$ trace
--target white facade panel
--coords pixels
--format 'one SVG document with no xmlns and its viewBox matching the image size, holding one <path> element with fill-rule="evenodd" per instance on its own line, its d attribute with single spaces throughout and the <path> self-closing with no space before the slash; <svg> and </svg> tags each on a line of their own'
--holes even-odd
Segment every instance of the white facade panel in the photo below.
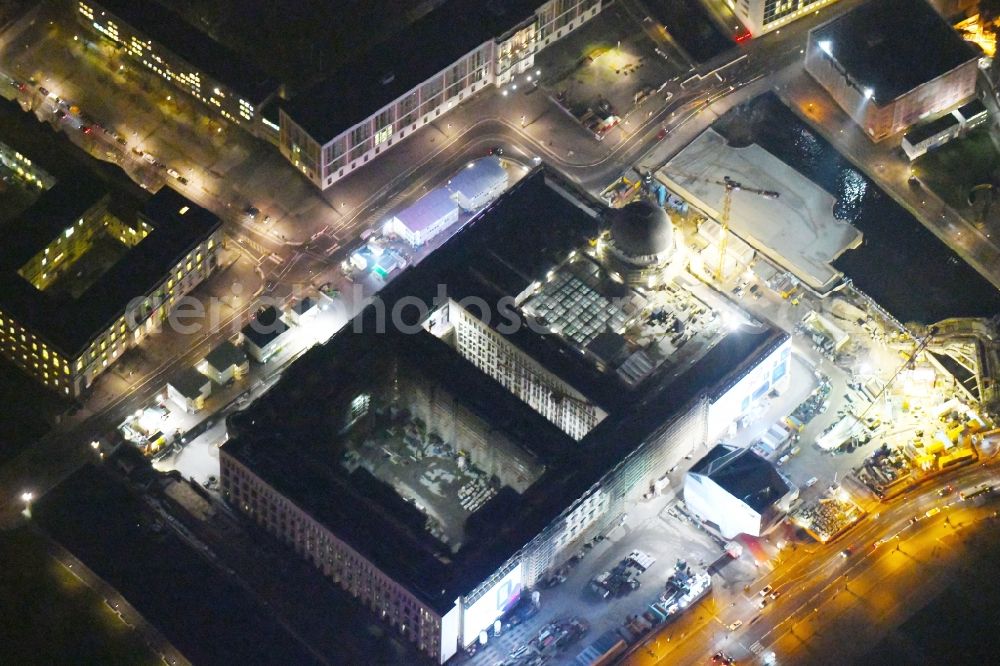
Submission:
<svg viewBox="0 0 1000 666">
<path fill-rule="evenodd" d="M 688 508 L 701 518 L 714 524 L 724 538 L 732 538 L 742 533 L 755 537 L 761 534 L 761 515 L 723 489 L 708 477 L 698 474 L 688 474 L 685 479 L 683 495 Z"/>
<path fill-rule="evenodd" d="M 714 442 L 725 432 L 734 421 L 747 414 L 773 391 L 780 393 L 788 387 L 791 367 L 791 338 L 787 338 L 783 343 L 714 402 L 710 405 L 708 423 L 708 442 Z"/>
</svg>

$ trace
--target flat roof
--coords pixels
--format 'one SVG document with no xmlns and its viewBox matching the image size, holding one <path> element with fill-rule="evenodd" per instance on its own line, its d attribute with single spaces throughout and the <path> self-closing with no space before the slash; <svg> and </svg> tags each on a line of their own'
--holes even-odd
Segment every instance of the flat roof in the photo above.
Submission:
<svg viewBox="0 0 1000 666">
<path fill-rule="evenodd" d="M 493 156 L 487 156 L 470 162 L 463 168 L 453 175 L 447 184 L 448 189 L 457 194 L 462 194 L 468 197 L 474 197 L 483 192 L 491 190 L 497 182 L 506 181 L 509 177 L 502 165 L 499 157 Z"/>
<path fill-rule="evenodd" d="M 728 176 L 748 187 L 779 192 L 778 199 L 770 199 L 747 192 L 734 192 L 729 227 L 732 232 L 794 274 L 814 289 L 823 290 L 833 287 L 842 275 L 832 264 L 844 251 L 860 244 L 863 235 L 849 223 L 835 218 L 833 212 L 836 201 L 834 197 L 802 174 L 757 144 L 740 147 L 730 146 L 721 134 L 709 128 L 667 163 L 656 175 L 668 188 L 683 197 L 718 221 L 721 214 L 725 188 L 724 177 Z"/>
<path fill-rule="evenodd" d="M 936 78 L 978 57 L 973 48 L 924 0 L 878 0 L 867 2 L 811 31 L 812 42 L 829 41 L 832 57 L 857 83 L 872 88 L 875 102 L 884 105 L 915 88 Z"/>
<path fill-rule="evenodd" d="M 96 8 L 100 6 L 176 55 L 241 95 L 256 107 L 279 88 L 279 84 L 249 61 L 190 24 L 179 14 L 159 4 L 158 0 L 147 0 L 141 3 L 134 0 L 101 0 L 94 4 Z"/>
<path fill-rule="evenodd" d="M 280 318 L 280 312 L 272 305 L 258 311 L 253 318 L 241 331 L 244 337 L 261 349 L 290 329 Z"/>
<path fill-rule="evenodd" d="M 221 371 L 233 366 L 238 366 L 248 361 L 245 352 L 227 339 L 215 347 L 205 358 L 206 362 L 212 367 Z"/>
<path fill-rule="evenodd" d="M 958 114 L 962 116 L 967 121 L 981 114 L 984 114 L 988 112 L 987 108 L 980 99 L 976 98 L 961 106 L 956 110 Z"/>
<path fill-rule="evenodd" d="M 918 144 L 960 124 L 958 120 L 951 112 L 937 119 L 917 126 L 906 133 L 903 137 L 911 144 Z"/>
<path fill-rule="evenodd" d="M 211 379 L 207 377 L 192 367 L 187 367 L 172 378 L 167 383 L 185 397 L 192 400 L 199 398 L 205 385 L 211 383 Z"/>
<path fill-rule="evenodd" d="M 489 40 L 502 35 L 533 16 L 534 11 L 542 4 L 542 0 L 493 0 L 478 2 L 463 0 L 446 0 L 443 4 L 388 40 L 376 45 L 341 67 L 325 80 L 296 94 L 291 101 L 282 104 L 282 109 L 318 143 L 326 143 L 441 71 L 463 56 Z"/>
<path fill-rule="evenodd" d="M 458 205 L 451 197 L 451 193 L 443 188 L 436 188 L 423 196 L 416 202 L 410 206 L 400 211 L 394 216 L 409 229 L 414 232 L 426 229 L 443 218 L 458 211 Z"/>
<path fill-rule="evenodd" d="M 772 465 L 751 450 L 722 443 L 716 445 L 700 460 L 694 464 L 688 473 L 707 476 L 731 495 L 759 513 L 763 513 L 766 509 L 782 498 L 791 488 Z"/>
<path fill-rule="evenodd" d="M 91 158 L 74 145 L 21 109 L 16 103 L 0 99 L 0 141 L 29 157 L 56 178 L 58 182 L 17 218 L 4 223 L 4 241 L 0 246 L 0 308 L 66 355 L 74 358 L 121 316 L 130 300 L 148 294 L 163 280 L 184 255 L 222 225 L 217 217 L 166 186 L 151 197 L 129 180 L 119 168 Z M 140 219 L 154 228 L 147 237 L 130 249 L 77 298 L 36 289 L 18 273 L 22 266 L 77 220 L 80 214 L 106 195 L 110 196 L 109 209 L 127 224 Z"/>
<path fill-rule="evenodd" d="M 565 381 L 610 410 L 610 415 L 577 443 L 458 354 L 448 343 L 421 329 L 411 335 L 394 329 L 379 333 L 377 308 L 370 306 L 359 315 L 362 333 L 348 325 L 324 345 L 315 347 L 289 368 L 276 386 L 246 410 L 229 419 L 231 439 L 221 450 L 241 461 L 438 612 L 446 612 L 458 596 L 468 594 L 643 441 L 658 434 L 698 396 L 774 350 L 788 335 L 770 328 L 730 334 L 710 349 L 689 369 L 673 378 L 668 371 L 655 375 L 637 392 L 625 391 L 613 373 L 601 373 L 555 336 L 534 334 L 525 327 L 507 338 Z M 366 382 L 369 358 L 410 366 L 537 457 L 547 466 L 541 477 L 519 494 L 507 488 L 467 519 L 461 547 L 453 553 L 424 530 L 424 516 L 386 485 L 365 474 L 351 475 L 322 447 L 339 437 L 340 425 L 316 407 Z M 602 225 L 602 205 L 544 167 L 538 167 L 420 264 L 407 269 L 379 294 L 387 312 L 403 297 L 432 303 L 441 283 L 453 299 L 476 295 L 493 304 L 508 294 L 503 284 L 520 285 L 565 258 L 567 250 L 595 236 Z M 520 276 L 496 282 L 494 275 Z"/>
</svg>

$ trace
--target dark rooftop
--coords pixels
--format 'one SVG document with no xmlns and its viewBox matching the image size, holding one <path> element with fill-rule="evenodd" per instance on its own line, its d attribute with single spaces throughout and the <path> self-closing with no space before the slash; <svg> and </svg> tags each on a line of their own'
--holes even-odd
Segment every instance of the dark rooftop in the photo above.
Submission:
<svg viewBox="0 0 1000 666">
<path fill-rule="evenodd" d="M 26 155 L 58 180 L 54 186 L 41 194 L 37 202 L 17 218 L 5 223 L 4 243 L 0 248 L 0 308 L 66 355 L 75 356 L 86 349 L 87 345 L 123 314 L 131 299 L 149 294 L 183 256 L 220 226 L 220 219 L 167 186 L 151 197 L 133 184 L 119 168 L 93 159 L 69 142 L 35 120 L 33 114 L 24 113 L 15 102 L 0 100 L 0 141 Z M 154 228 L 147 237 L 131 249 L 77 298 L 38 290 L 17 272 L 22 266 L 106 194 L 110 196 L 109 208 L 125 222 L 133 224 L 139 218 Z"/>
<path fill-rule="evenodd" d="M 542 0 L 490 0 L 471 2 L 467 0 L 449 0 L 386 42 L 376 45 L 336 71 L 331 77 L 296 95 L 291 101 L 282 105 L 283 110 L 314 139 L 322 144 L 329 141 L 428 79 L 488 40 L 501 36 L 533 16 L 533 12 L 542 4 Z"/>
<path fill-rule="evenodd" d="M 257 312 L 253 319 L 242 330 L 242 334 L 255 345 L 261 349 L 287 331 L 288 327 L 281 319 L 277 308 L 272 305 Z"/>
<path fill-rule="evenodd" d="M 211 379 L 199 372 L 194 368 L 188 367 L 170 379 L 168 383 L 183 396 L 189 399 L 194 400 L 202 395 L 202 390 L 206 384 L 210 384 Z"/>
<path fill-rule="evenodd" d="M 312 310 L 317 306 L 317 302 L 312 297 L 306 297 L 297 301 L 292 305 L 292 310 L 298 315 L 306 314 Z"/>
<path fill-rule="evenodd" d="M 732 495 L 757 512 L 762 513 L 787 493 L 791 489 L 772 465 L 751 450 L 724 444 L 719 444 L 714 447 L 690 469 L 689 473 L 706 476 Z"/>
<path fill-rule="evenodd" d="M 980 99 L 977 98 L 961 106 L 957 109 L 957 113 L 959 114 L 967 121 L 977 116 L 988 112 L 987 108 Z"/>
<path fill-rule="evenodd" d="M 977 57 L 974 49 L 957 34 L 925 0 L 877 0 L 864 3 L 847 13 L 812 31 L 812 42 L 827 40 L 831 43 L 832 58 L 860 85 L 871 87 L 874 92 L 873 98 L 880 105 L 887 104 L 901 95 L 948 72 Z"/>
<path fill-rule="evenodd" d="M 953 114 L 949 113 L 937 119 L 917 126 L 906 133 L 904 137 L 910 144 L 915 145 L 935 136 L 947 130 L 958 126 L 959 122 Z"/>
<path fill-rule="evenodd" d="M 259 70 L 251 63 L 187 22 L 178 14 L 153 0 L 138 2 L 134 0 L 100 0 L 94 7 L 101 6 L 171 52 L 238 93 L 256 107 L 278 89 L 278 83 Z"/>
<path fill-rule="evenodd" d="M 244 351 L 228 340 L 226 340 L 215 347 L 205 358 L 209 365 L 218 370 L 223 370 L 233 366 L 238 366 L 248 361 Z"/>
<path fill-rule="evenodd" d="M 222 450 L 241 460 L 437 610 L 447 610 L 457 596 L 468 593 L 648 437 L 657 436 L 677 414 L 710 387 L 723 382 L 746 363 L 770 353 L 787 336 L 773 329 L 729 335 L 680 376 L 654 375 L 639 395 L 626 392 L 615 378 L 592 373 L 579 354 L 571 354 L 558 338 L 521 331 L 511 341 L 586 395 L 609 407 L 610 414 L 578 443 L 571 439 L 430 333 L 375 332 L 376 308 L 370 307 L 360 315 L 363 333 L 347 326 L 325 345 L 312 349 L 287 371 L 279 384 L 248 409 L 230 418 L 231 439 Z M 332 404 L 328 396 L 365 380 L 368 357 L 398 359 L 413 366 L 515 442 L 534 453 L 546 466 L 545 473 L 521 494 L 504 491 L 467 520 L 462 546 L 454 554 L 423 530 L 423 518 L 384 484 L 344 472 L 331 455 L 302 455 L 321 450 L 319 433 L 335 438 L 338 432 L 318 404 Z M 420 264 L 408 269 L 380 293 L 387 312 L 399 298 L 415 296 L 430 304 L 441 283 L 454 299 L 475 293 L 491 304 L 507 293 L 486 276 L 496 273 L 518 276 L 504 281 L 524 285 L 597 232 L 600 223 L 591 210 L 599 205 L 586 198 L 572 201 L 548 184 L 556 179 L 561 189 L 575 192 L 575 187 L 538 167 Z"/>
</svg>

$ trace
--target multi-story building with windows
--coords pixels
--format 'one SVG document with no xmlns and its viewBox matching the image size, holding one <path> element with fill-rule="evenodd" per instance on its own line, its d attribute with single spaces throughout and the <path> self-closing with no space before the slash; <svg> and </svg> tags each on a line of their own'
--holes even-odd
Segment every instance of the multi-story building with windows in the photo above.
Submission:
<svg viewBox="0 0 1000 666">
<path fill-rule="evenodd" d="M 779 28 L 793 21 L 832 3 L 837 0 L 725 0 L 727 4 L 753 36 L 758 36 Z"/>
<path fill-rule="evenodd" d="M 9 199 L 23 203 L 19 213 L 4 223 L 5 240 L 0 248 L 0 352 L 32 377 L 62 395 L 77 397 L 123 353 L 160 327 L 176 301 L 204 279 L 215 268 L 221 241 L 221 223 L 216 217 L 167 187 L 151 197 L 133 184 L 118 169 L 95 161 L 33 120 L 12 103 L 4 102 L 0 111 L 0 158 L 11 173 Z"/>
<path fill-rule="evenodd" d="M 923 0 L 881 0 L 863 4 L 835 19 L 810 31 L 805 56 L 805 69 L 831 96 L 834 100 L 865 132 L 871 140 L 878 141 L 900 133 L 919 122 L 940 116 L 970 99 L 975 93 L 978 57 L 973 48 Z"/>
<path fill-rule="evenodd" d="M 718 311 L 675 281 L 644 292 L 614 278 L 591 245 L 610 223 L 610 211 L 572 185 L 540 167 L 485 209 L 430 257 L 392 282 L 355 322 L 291 366 L 274 389 L 229 420 L 230 441 L 220 449 L 221 490 L 232 505 L 286 543 L 432 658 L 442 663 L 478 639 L 532 586 L 590 538 L 615 523 L 671 467 L 708 444 L 709 418 L 736 418 L 787 382 L 789 336 L 763 325 L 732 332 Z M 711 411 L 718 402 L 729 412 Z"/>
<path fill-rule="evenodd" d="M 531 71 L 537 51 L 565 36 L 601 11 L 602 0 L 549 0 L 539 7 L 539 0 L 518 0 L 507 2 L 467 2 L 463 0 L 449 0 L 386 43 L 378 44 L 313 88 L 297 94 L 292 101 L 282 104 L 279 119 L 281 152 L 317 186 L 324 189 L 486 87 L 506 85 L 518 74 Z"/>
<path fill-rule="evenodd" d="M 139 2 L 132 0 L 79 0 L 74 3 L 78 21 L 93 35 L 109 40 L 119 47 L 123 55 L 177 87 L 182 92 L 200 101 L 224 119 L 255 133 L 268 130 L 258 112 L 260 108 L 278 92 L 280 85 L 248 62 L 189 24 L 179 15 L 167 9 L 154 0 Z"/>
</svg>

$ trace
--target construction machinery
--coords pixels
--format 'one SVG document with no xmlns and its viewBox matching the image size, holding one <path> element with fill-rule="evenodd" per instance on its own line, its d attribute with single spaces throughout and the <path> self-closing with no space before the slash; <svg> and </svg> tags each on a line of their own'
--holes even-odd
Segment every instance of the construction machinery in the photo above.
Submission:
<svg viewBox="0 0 1000 666">
<path fill-rule="evenodd" d="M 732 205 L 732 194 L 737 191 L 745 191 L 769 199 L 776 199 L 780 197 L 780 192 L 748 187 L 728 176 L 724 176 L 722 181 L 681 172 L 674 172 L 677 176 L 689 179 L 723 186 L 724 190 L 722 211 L 719 220 L 722 229 L 719 244 L 719 258 L 717 268 L 714 275 L 717 281 L 722 282 L 725 257 L 728 240 L 728 231 Z"/>
<path fill-rule="evenodd" d="M 746 191 L 770 199 L 776 199 L 780 196 L 779 192 L 748 187 L 743 186 L 740 182 L 736 181 L 728 176 L 724 176 L 723 181 L 707 181 L 724 186 L 723 208 L 720 216 L 721 232 L 719 247 L 719 259 L 715 276 L 716 280 L 721 282 L 723 278 L 723 272 L 728 240 L 728 230 L 732 204 L 732 194 L 736 191 Z"/>
</svg>

